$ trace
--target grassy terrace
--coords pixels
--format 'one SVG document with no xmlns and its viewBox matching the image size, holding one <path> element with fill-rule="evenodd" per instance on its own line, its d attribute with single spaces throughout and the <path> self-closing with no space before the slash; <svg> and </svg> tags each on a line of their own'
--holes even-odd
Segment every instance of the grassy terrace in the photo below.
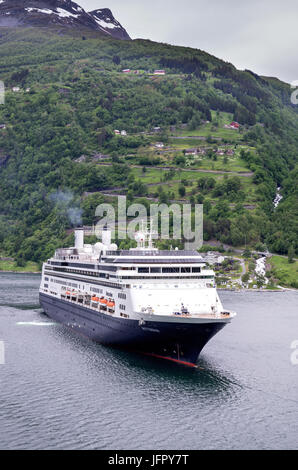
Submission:
<svg viewBox="0 0 298 470">
<path fill-rule="evenodd" d="M 234 146 L 218 147 L 228 150 L 230 149 L 234 151 L 234 155 L 228 156 L 226 162 L 223 155 L 216 155 L 217 160 L 214 160 L 206 155 L 188 156 L 185 157 L 186 161 L 184 168 L 190 168 L 217 171 L 222 171 L 242 173 L 250 173 L 246 163 L 241 159 L 240 154 L 241 150 L 249 151 L 253 151 L 255 150 L 251 147 L 240 145 L 235 148 Z M 136 154 L 130 156 L 127 162 L 132 164 L 136 163 L 138 164 L 141 157 L 145 156 L 154 158 L 158 157 L 160 160 L 160 166 L 178 167 L 175 161 L 175 156 L 179 155 L 183 155 L 183 151 L 189 148 L 198 148 L 203 145 L 197 141 L 195 142 L 191 140 L 184 141 L 186 140 L 172 142 L 170 138 L 170 142 L 165 150 L 160 151 L 155 148 L 140 148 Z"/>
<path fill-rule="evenodd" d="M 227 129 L 219 127 L 215 127 L 212 123 L 202 125 L 200 128 L 192 131 L 186 129 L 176 134 L 173 134 L 174 137 L 206 137 L 211 136 L 215 138 L 227 139 L 227 140 L 236 142 L 242 139 L 242 135 L 237 130 Z"/>
<path fill-rule="evenodd" d="M 163 182 L 163 174 L 168 172 L 170 170 L 158 168 L 147 169 L 145 173 L 143 172 L 142 168 L 132 168 L 131 170 L 136 178 L 141 178 L 143 183 L 148 184 L 161 183 L 168 184 L 172 182 L 170 181 Z M 176 170 L 172 181 L 185 180 L 195 181 L 199 179 L 203 176 L 209 177 L 209 176 L 214 178 L 219 179 L 223 177 L 223 175 L 210 172 L 203 172 L 180 169 Z"/>
<path fill-rule="evenodd" d="M 294 263 L 289 263 L 287 258 L 279 256 L 272 256 L 270 262 L 273 273 L 275 278 L 279 280 L 279 283 L 283 286 L 288 286 L 298 288 L 298 263 L 297 259 Z"/>
<path fill-rule="evenodd" d="M 13 260 L 1 260 L 0 258 L 0 273 L 1 271 L 22 272 L 39 272 L 39 268 L 37 263 L 28 261 L 23 267 L 17 265 L 17 263 Z"/>
<path fill-rule="evenodd" d="M 203 177 L 211 177 L 218 182 L 224 179 L 225 175 L 209 172 L 204 172 L 188 170 L 177 170 L 171 180 L 164 181 L 163 176 L 170 170 L 164 170 L 155 168 L 149 169 L 143 172 L 142 168 L 132 168 L 131 170 L 136 179 L 141 179 L 143 183 L 148 184 L 148 190 L 150 195 L 154 195 L 160 186 L 172 193 L 173 193 L 173 199 L 182 199 L 178 192 L 179 186 L 181 181 L 187 182 L 185 198 L 187 198 L 192 194 L 198 194 L 197 181 Z M 245 201 L 242 203 L 249 205 L 253 205 L 256 203 L 255 188 L 251 177 L 243 176 L 240 175 L 242 190 L 245 195 Z M 211 194 L 204 194 L 210 201 L 217 202 L 220 198 L 214 198 Z"/>
<path fill-rule="evenodd" d="M 172 134 L 173 136 L 178 137 L 206 137 L 211 136 L 215 138 L 221 139 L 225 139 L 233 142 L 237 142 L 243 138 L 240 132 L 236 130 L 223 128 L 225 125 L 229 125 L 233 120 L 233 115 L 229 113 L 212 111 L 212 122 L 202 124 L 198 129 L 192 130 L 186 129 L 177 131 L 177 132 Z"/>
<path fill-rule="evenodd" d="M 182 169 L 177 169 L 174 174 L 173 181 L 183 180 L 192 181 L 196 181 L 203 177 L 211 177 L 215 179 L 215 180 L 219 180 L 225 177 L 224 173 L 217 173 L 205 171 L 198 171 Z M 131 170 L 136 178 L 141 178 L 145 184 L 150 184 L 164 182 L 163 177 L 163 173 L 168 173 L 170 170 L 159 168 L 147 168 L 145 174 L 142 168 L 132 168 Z M 243 185 L 246 186 L 252 186 L 251 177 L 244 176 L 240 174 L 236 175 L 240 177 Z M 170 181 L 166 181 L 165 184 L 172 182 Z M 234 174 L 226 176 L 235 176 Z"/>
</svg>

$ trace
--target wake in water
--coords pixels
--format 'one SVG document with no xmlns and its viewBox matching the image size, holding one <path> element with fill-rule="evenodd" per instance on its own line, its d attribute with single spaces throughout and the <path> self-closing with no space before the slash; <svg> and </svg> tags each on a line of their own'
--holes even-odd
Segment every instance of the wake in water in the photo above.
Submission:
<svg viewBox="0 0 298 470">
<path fill-rule="evenodd" d="M 32 321 L 30 322 L 17 322 L 16 325 L 21 326 L 52 326 L 57 324 L 54 322 L 42 322 Z"/>
</svg>

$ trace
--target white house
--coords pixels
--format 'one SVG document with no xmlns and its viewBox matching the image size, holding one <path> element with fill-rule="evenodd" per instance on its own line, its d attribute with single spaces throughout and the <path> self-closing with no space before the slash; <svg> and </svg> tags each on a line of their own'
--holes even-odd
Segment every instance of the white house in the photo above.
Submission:
<svg viewBox="0 0 298 470">
<path fill-rule="evenodd" d="M 114 130 L 114 134 L 116 135 L 120 135 L 120 131 L 118 130 Z"/>
<path fill-rule="evenodd" d="M 155 145 L 156 148 L 164 148 L 164 144 L 161 142 L 157 142 Z"/>
<path fill-rule="evenodd" d="M 165 75 L 166 74 L 165 70 L 155 70 L 154 73 L 154 75 Z"/>
<path fill-rule="evenodd" d="M 192 148 L 194 149 L 186 149 L 185 151 L 185 155 L 197 155 L 198 152 L 196 148 Z"/>
<path fill-rule="evenodd" d="M 13 87 L 12 90 L 14 92 L 19 92 L 20 91 L 20 87 Z"/>
<path fill-rule="evenodd" d="M 127 136 L 127 132 L 124 130 L 121 131 L 121 136 Z"/>
</svg>

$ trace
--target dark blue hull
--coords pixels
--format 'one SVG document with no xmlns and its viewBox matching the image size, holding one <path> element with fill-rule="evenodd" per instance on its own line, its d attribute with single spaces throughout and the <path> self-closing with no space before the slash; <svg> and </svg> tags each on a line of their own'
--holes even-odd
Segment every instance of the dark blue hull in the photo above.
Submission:
<svg viewBox="0 0 298 470">
<path fill-rule="evenodd" d="M 56 298 L 40 293 L 40 303 L 46 314 L 53 319 L 65 325 L 95 341 L 105 345 L 115 346 L 136 351 L 188 365 L 195 365 L 202 349 L 213 336 L 224 327 L 226 323 L 215 323 L 193 324 L 162 322 L 146 322 L 142 325 L 136 320 L 113 317 L 77 304 Z"/>
</svg>

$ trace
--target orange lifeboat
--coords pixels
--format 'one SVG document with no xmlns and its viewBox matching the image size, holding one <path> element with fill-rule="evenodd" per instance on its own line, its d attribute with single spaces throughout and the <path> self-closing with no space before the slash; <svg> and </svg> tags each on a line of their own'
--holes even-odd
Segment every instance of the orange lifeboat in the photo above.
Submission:
<svg viewBox="0 0 298 470">
<path fill-rule="evenodd" d="M 111 300 L 110 299 L 107 303 L 107 306 L 110 307 L 115 307 L 115 302 Z"/>
<path fill-rule="evenodd" d="M 98 297 L 94 296 L 90 299 L 94 302 L 99 302 L 100 299 Z"/>
<path fill-rule="evenodd" d="M 100 303 L 103 304 L 107 305 L 108 302 L 107 299 L 106 299 L 103 297 L 99 299 Z"/>
</svg>

